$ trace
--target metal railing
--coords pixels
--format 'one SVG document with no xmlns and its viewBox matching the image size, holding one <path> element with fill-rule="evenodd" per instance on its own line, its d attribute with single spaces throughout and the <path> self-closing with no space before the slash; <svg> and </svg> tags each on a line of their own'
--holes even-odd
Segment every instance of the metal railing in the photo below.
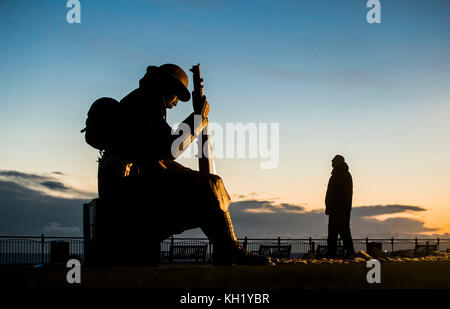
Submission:
<svg viewBox="0 0 450 309">
<path fill-rule="evenodd" d="M 51 243 L 55 241 L 63 241 L 69 243 L 69 255 L 76 257 L 83 261 L 84 257 L 83 237 L 59 237 L 42 235 L 40 236 L 0 236 L 0 264 L 44 264 L 50 262 L 51 250 Z M 239 241 L 249 252 L 258 253 L 260 245 L 291 245 L 291 258 L 300 258 L 309 252 L 316 253 L 318 246 L 324 246 L 328 243 L 326 239 L 315 239 L 311 238 L 303 239 L 273 238 L 271 239 L 263 238 L 240 238 Z M 408 239 L 391 238 L 387 239 L 363 238 L 353 239 L 354 246 L 356 251 L 366 250 L 366 247 L 369 242 L 377 242 L 382 244 L 382 250 L 388 254 L 394 251 L 403 250 L 413 250 L 418 245 L 425 245 L 427 242 L 432 245 L 437 245 L 438 250 L 443 251 L 449 251 L 450 247 L 450 239 L 441 239 L 437 238 L 419 239 L 420 238 Z M 167 257 L 170 251 L 171 246 L 178 245 L 207 245 L 206 259 L 209 263 L 212 259 L 213 246 L 207 238 L 176 238 L 172 237 L 161 242 L 161 263 L 168 263 Z M 188 258 L 186 261 L 181 260 L 177 262 L 189 262 Z"/>
<path fill-rule="evenodd" d="M 83 237 L 68 237 L 48 236 L 42 235 L 40 236 L 0 236 L 0 264 L 44 264 L 50 262 L 51 244 L 54 241 L 63 241 L 69 243 L 69 255 L 77 257 L 82 260 L 84 259 Z"/>
</svg>

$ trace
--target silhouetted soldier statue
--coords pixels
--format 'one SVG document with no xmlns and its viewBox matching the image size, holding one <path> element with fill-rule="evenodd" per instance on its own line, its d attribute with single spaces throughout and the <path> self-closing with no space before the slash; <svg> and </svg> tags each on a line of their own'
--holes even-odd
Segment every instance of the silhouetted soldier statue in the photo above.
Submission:
<svg viewBox="0 0 450 309">
<path fill-rule="evenodd" d="M 136 213 L 135 222 L 123 224 L 137 226 L 136 230 L 149 235 L 150 240 L 158 243 L 174 234 L 179 234 L 186 230 L 199 227 L 214 245 L 214 263 L 218 265 L 229 264 L 263 264 L 268 262 L 268 258 L 251 254 L 240 246 L 236 238 L 228 209 L 230 198 L 220 177 L 213 174 L 202 173 L 189 169 L 174 161 L 179 154 L 172 149 L 181 149 L 178 144 L 181 134 L 175 134 L 166 121 L 166 109 L 170 109 L 177 105 L 178 101 L 189 101 L 188 78 L 185 72 L 175 64 L 166 64 L 158 67 L 149 66 L 145 75 L 139 82 L 139 87 L 122 99 L 119 104 L 119 118 L 114 140 L 103 153 L 99 160 L 98 185 L 100 198 L 124 198 L 131 203 L 139 203 L 142 213 Z M 194 138 L 194 132 L 202 131 L 209 111 L 209 105 L 204 95 L 202 100 L 194 106 L 194 112 L 183 121 L 190 129 L 189 144 Z M 203 121 L 193 121 L 198 117 Z M 123 211 L 127 211 L 125 204 Z"/>
<path fill-rule="evenodd" d="M 325 201 L 326 207 L 325 214 L 329 216 L 328 233 L 328 249 L 326 255 L 328 257 L 334 257 L 336 254 L 338 234 L 342 238 L 345 253 L 345 257 L 349 257 L 355 253 L 350 230 L 350 217 L 352 205 L 353 184 L 351 175 L 349 172 L 349 168 L 344 159 L 341 155 L 336 155 L 332 161 L 332 176 L 330 177 L 327 189 Z"/>
</svg>

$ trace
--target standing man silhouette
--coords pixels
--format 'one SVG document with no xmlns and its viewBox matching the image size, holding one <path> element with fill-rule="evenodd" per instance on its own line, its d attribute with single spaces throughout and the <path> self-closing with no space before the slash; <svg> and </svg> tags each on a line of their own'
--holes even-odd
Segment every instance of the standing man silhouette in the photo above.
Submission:
<svg viewBox="0 0 450 309">
<path fill-rule="evenodd" d="M 349 172 L 349 168 L 345 161 L 344 157 L 340 155 L 336 155 L 332 160 L 332 165 L 333 169 L 329 181 L 327 189 L 325 201 L 326 207 L 325 214 L 329 216 L 328 233 L 328 249 L 326 255 L 328 257 L 332 257 L 336 256 L 338 234 L 340 235 L 343 242 L 345 253 L 344 257 L 347 258 L 351 256 L 355 253 L 350 230 L 350 217 L 352 205 L 353 183 L 351 174 Z"/>
</svg>

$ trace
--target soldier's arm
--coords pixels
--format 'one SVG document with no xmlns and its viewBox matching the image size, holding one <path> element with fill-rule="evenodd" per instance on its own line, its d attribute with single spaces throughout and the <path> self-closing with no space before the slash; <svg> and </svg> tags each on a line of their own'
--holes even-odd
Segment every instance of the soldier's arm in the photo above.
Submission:
<svg viewBox="0 0 450 309">
<path fill-rule="evenodd" d="M 198 114 L 192 113 L 180 124 L 182 130 L 176 134 L 172 131 L 170 142 L 170 147 L 171 157 L 174 159 L 178 158 L 189 146 L 195 138 L 199 136 L 208 123 L 208 118 Z"/>
<path fill-rule="evenodd" d="M 198 100 L 193 104 L 194 110 L 179 126 L 177 130 L 173 130 L 163 118 L 162 123 L 162 131 L 164 132 L 163 136 L 159 141 L 162 146 L 164 158 L 175 159 L 179 157 L 189 146 L 195 138 L 199 136 L 208 123 L 209 103 L 204 95 L 200 100 Z"/>
<path fill-rule="evenodd" d="M 178 134 L 172 131 L 170 141 L 171 155 L 174 160 L 181 155 L 189 146 L 195 138 L 202 134 L 203 130 L 208 124 L 208 120 L 207 116 L 209 113 L 210 107 L 205 95 L 204 95 L 197 99 L 198 100 L 193 100 L 193 106 L 194 112 L 192 113 L 180 124 L 182 132 L 178 132 Z"/>
<path fill-rule="evenodd" d="M 208 118 L 192 113 L 180 124 L 177 130 L 173 130 L 165 120 L 160 121 L 160 127 L 157 134 L 154 134 L 152 139 L 154 144 L 159 145 L 155 148 L 158 149 L 158 157 L 162 159 L 169 159 L 173 160 L 177 158 L 187 149 L 194 139 L 200 135 L 208 122 Z"/>
</svg>

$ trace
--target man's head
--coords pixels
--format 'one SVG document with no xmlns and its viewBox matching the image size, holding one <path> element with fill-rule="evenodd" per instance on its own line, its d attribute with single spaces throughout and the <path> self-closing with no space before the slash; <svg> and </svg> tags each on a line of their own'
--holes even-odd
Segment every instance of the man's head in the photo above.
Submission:
<svg viewBox="0 0 450 309">
<path fill-rule="evenodd" d="M 146 76 L 144 76 L 143 81 L 140 85 L 145 87 L 145 83 L 146 77 L 152 79 L 157 82 L 158 87 L 164 100 L 164 103 L 167 108 L 171 108 L 177 105 L 178 100 L 185 101 L 190 101 L 190 93 L 187 88 L 188 84 L 188 78 L 185 72 L 178 66 L 174 64 L 165 64 L 158 67 L 154 66 L 148 66 Z"/>
<path fill-rule="evenodd" d="M 332 160 L 332 167 L 334 168 L 339 166 L 343 164 L 344 162 L 345 164 L 345 160 L 344 157 L 340 155 L 336 155 Z"/>
</svg>

